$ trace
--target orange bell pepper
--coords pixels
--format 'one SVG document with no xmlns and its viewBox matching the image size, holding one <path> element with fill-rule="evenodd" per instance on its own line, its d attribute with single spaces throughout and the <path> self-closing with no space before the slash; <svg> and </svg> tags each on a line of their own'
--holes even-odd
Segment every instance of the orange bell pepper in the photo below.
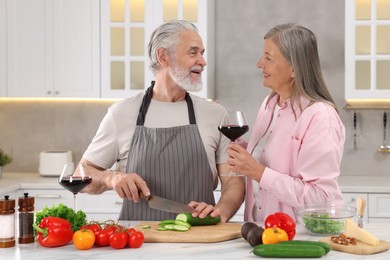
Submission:
<svg viewBox="0 0 390 260">
<path fill-rule="evenodd" d="M 263 233 L 262 236 L 262 240 L 263 244 L 274 244 L 283 241 L 288 241 L 288 236 L 286 232 L 282 229 L 277 227 L 272 227 L 270 228 L 266 228 Z"/>
</svg>

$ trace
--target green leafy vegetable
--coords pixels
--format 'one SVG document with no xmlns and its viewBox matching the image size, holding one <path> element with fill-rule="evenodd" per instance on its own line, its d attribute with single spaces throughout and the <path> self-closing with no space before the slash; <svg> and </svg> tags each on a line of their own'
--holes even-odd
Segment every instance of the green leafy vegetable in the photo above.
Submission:
<svg viewBox="0 0 390 260">
<path fill-rule="evenodd" d="M 59 217 L 67 220 L 71 223 L 72 227 L 72 229 L 74 232 L 80 229 L 80 227 L 86 224 L 87 224 L 86 213 L 80 210 L 79 209 L 76 213 L 72 208 L 70 208 L 65 205 L 60 203 L 56 206 L 53 206 L 50 208 L 46 206 L 45 208 L 40 211 L 35 213 L 35 218 L 36 218 L 35 222 L 38 226 L 39 225 L 43 218 L 50 216 L 57 217 Z"/>
<path fill-rule="evenodd" d="M 329 219 L 329 214 L 327 213 L 322 214 L 314 212 L 310 213 L 303 216 L 303 221 L 306 227 L 309 231 L 313 233 L 324 234 L 339 234 L 343 232 L 344 228 L 344 222 L 343 220 L 339 220 Z"/>
</svg>

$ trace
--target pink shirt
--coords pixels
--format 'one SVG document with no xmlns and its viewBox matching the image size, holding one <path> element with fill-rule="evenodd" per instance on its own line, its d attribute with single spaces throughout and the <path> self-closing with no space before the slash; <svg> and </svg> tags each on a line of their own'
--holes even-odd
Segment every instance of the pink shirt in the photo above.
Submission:
<svg viewBox="0 0 390 260">
<path fill-rule="evenodd" d="M 245 211 L 244 217 L 245 221 L 254 221 L 263 223 L 267 216 L 276 212 L 284 212 L 295 218 L 294 208 L 310 204 L 343 204 L 343 198 L 337 182 L 340 171 L 340 165 L 342 157 L 345 138 L 345 129 L 336 110 L 331 106 L 322 102 L 317 102 L 309 106 L 309 99 L 300 98 L 303 110 L 301 114 L 298 104 L 294 104 L 297 119 L 295 119 L 290 100 L 284 102 L 276 117 L 273 118 L 274 109 L 280 96 L 276 95 L 267 103 L 267 97 L 259 111 L 246 149 L 252 154 L 259 141 L 265 134 L 272 120 L 275 120 L 273 128 L 270 133 L 258 160 L 263 163 L 266 167 L 260 182 L 253 185 L 253 180 L 247 177 L 246 184 Z M 258 187 L 259 199 L 257 203 L 257 219 L 253 219 L 255 200 L 253 186 Z"/>
</svg>

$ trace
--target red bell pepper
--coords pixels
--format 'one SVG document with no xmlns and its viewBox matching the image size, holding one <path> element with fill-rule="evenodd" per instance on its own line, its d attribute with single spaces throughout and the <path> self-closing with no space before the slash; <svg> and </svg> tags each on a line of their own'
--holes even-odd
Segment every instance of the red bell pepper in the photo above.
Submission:
<svg viewBox="0 0 390 260">
<path fill-rule="evenodd" d="M 296 233 L 296 224 L 294 220 L 288 214 L 280 212 L 276 212 L 276 213 L 270 215 L 266 218 L 265 223 L 265 227 L 268 228 L 277 227 L 282 229 L 287 233 L 289 241 L 293 239 Z"/>
<path fill-rule="evenodd" d="M 37 240 L 40 245 L 46 247 L 56 247 L 63 246 L 69 243 L 72 239 L 73 235 L 73 231 L 72 231 L 70 222 L 62 218 L 54 217 L 44 217 L 38 227 L 35 223 L 33 224 L 34 228 L 38 233 Z"/>
</svg>

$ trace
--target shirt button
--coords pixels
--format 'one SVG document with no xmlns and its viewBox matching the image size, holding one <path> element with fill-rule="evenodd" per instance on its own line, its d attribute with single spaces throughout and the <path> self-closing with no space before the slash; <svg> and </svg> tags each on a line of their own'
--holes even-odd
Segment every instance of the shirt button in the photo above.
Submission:
<svg viewBox="0 0 390 260">
<path fill-rule="evenodd" d="M 278 114 L 277 117 L 280 117 L 280 114 Z"/>
<path fill-rule="evenodd" d="M 271 135 L 272 131 L 272 129 L 270 132 Z"/>
<path fill-rule="evenodd" d="M 259 210 L 261 210 L 261 207 L 259 205 Z"/>
</svg>

